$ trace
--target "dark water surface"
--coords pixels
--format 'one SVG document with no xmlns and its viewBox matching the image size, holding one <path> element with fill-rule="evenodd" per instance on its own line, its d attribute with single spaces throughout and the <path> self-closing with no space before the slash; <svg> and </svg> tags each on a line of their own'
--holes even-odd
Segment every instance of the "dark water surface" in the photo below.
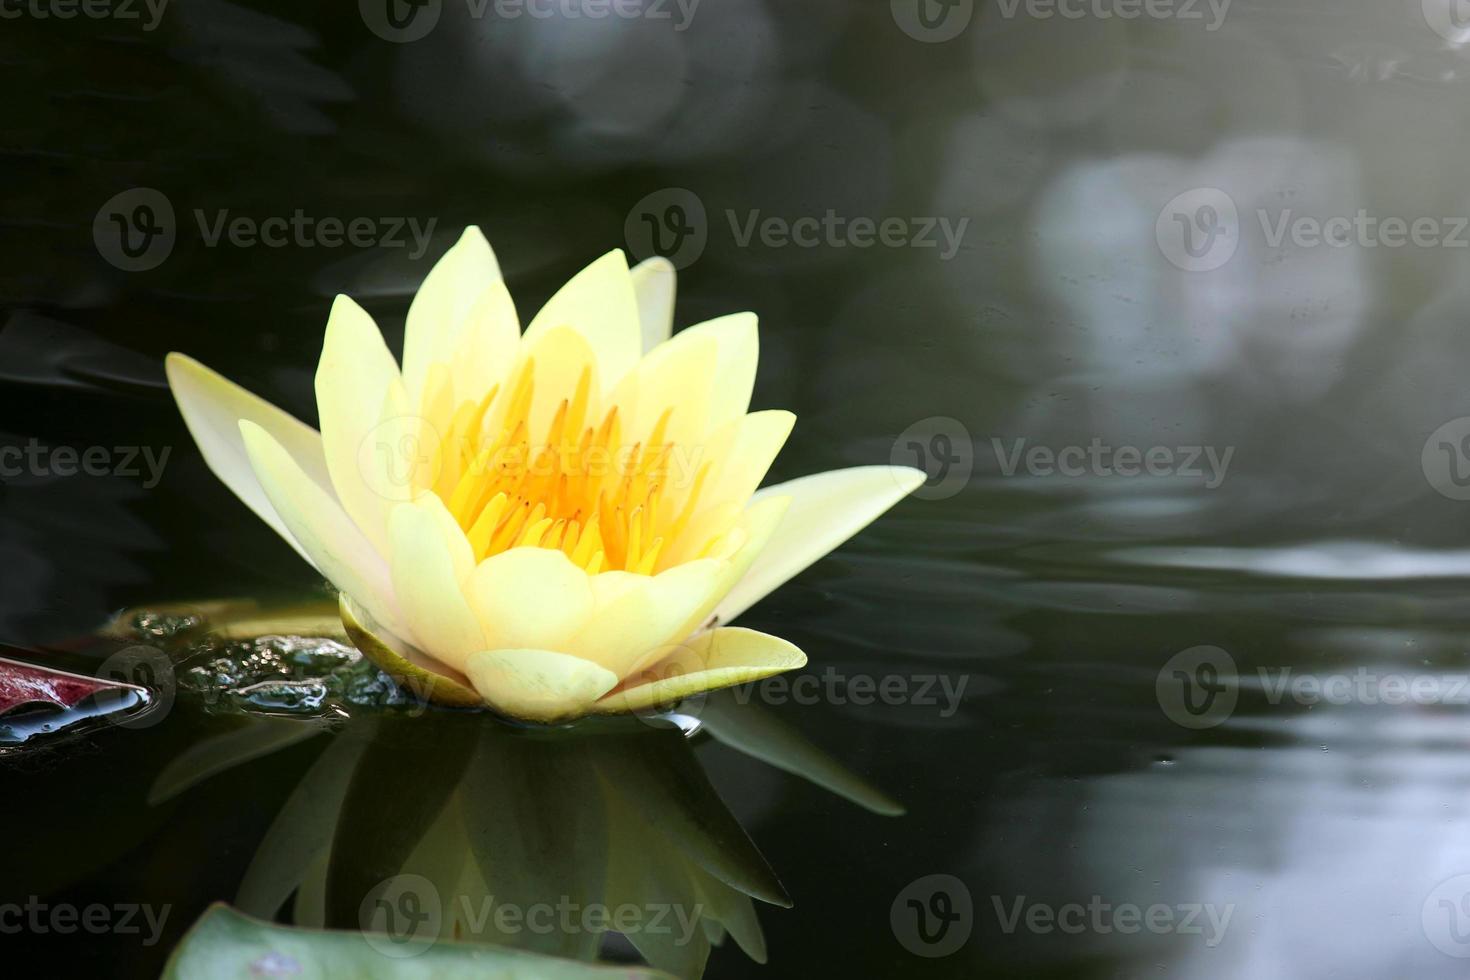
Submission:
<svg viewBox="0 0 1470 980">
<path fill-rule="evenodd" d="M 1470 287 L 1466 287 L 1466 56 L 1453 2 L 1239 3 L 1203 17 L 1043 17 L 983 1 L 949 41 L 916 39 L 906 5 L 711 0 L 674 19 L 474 16 L 447 0 L 432 32 L 403 44 L 375 35 L 357 6 L 173 0 L 158 19 L 40 17 L 28 6 L 0 24 L 4 189 L 0 193 L 0 443 L 40 454 L 0 481 L 0 642 L 85 672 L 118 647 L 80 641 L 121 608 L 179 599 L 321 595 L 309 569 L 206 471 L 166 392 L 161 358 L 181 349 L 311 421 L 311 379 L 332 294 L 355 295 L 398 347 L 411 291 L 464 224 L 484 227 L 524 316 L 583 264 L 614 246 L 645 256 L 654 237 L 681 263 L 678 324 L 747 308 L 762 316 L 756 407 L 790 407 L 800 419 L 772 479 L 862 463 L 919 463 L 934 473 L 928 488 L 742 618 L 805 649 L 807 686 L 762 685 L 744 694 L 908 809 L 884 817 L 701 734 L 691 741 L 701 766 L 790 895 L 792 909 L 758 904 L 770 961 L 761 967 L 728 941 L 710 955 L 706 977 L 1462 977 L 1470 951 L 1470 503 Z M 273 819 L 327 747 L 410 709 L 350 670 L 322 688 L 230 700 L 182 682 L 152 719 L 0 752 L 0 903 L 168 907 L 160 932 L 0 930 L 0 965 L 47 963 L 52 974 L 156 977 L 170 948 L 211 901 L 232 900 Z M 172 762 L 210 739 L 274 724 L 294 727 L 260 755 L 159 801 L 148 797 Z M 376 245 L 327 244 L 316 231 L 279 247 L 210 238 L 222 219 L 291 219 L 371 219 Z M 904 244 L 864 246 L 825 230 L 810 248 L 744 228 L 830 214 L 845 220 L 903 218 Z M 429 744 L 361 792 L 397 806 L 422 782 L 453 786 L 464 760 Z M 104 475 L 57 473 L 55 448 L 105 449 Z M 136 257 L 122 251 L 110 215 L 134 222 Z M 1323 241 L 1302 220 L 1349 219 Z M 1390 218 L 1422 232 L 1394 246 Z"/>
</svg>

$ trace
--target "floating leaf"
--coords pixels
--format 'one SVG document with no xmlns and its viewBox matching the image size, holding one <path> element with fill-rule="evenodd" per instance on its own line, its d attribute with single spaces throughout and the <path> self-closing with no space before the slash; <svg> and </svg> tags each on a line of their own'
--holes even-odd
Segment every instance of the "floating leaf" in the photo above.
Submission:
<svg viewBox="0 0 1470 980">
<path fill-rule="evenodd" d="M 499 947 L 438 941 L 410 956 L 392 956 L 391 938 L 385 935 L 293 928 L 253 919 L 223 905 L 212 906 L 184 937 L 167 964 L 162 980 L 257 980 L 262 977 L 284 977 L 293 980 L 326 980 L 348 976 L 358 980 L 601 980 L 673 980 L 669 975 L 635 967 L 590 965 Z"/>
<path fill-rule="evenodd" d="M 7 658 L 0 657 L 0 716 L 24 706 L 43 705 L 66 709 L 74 708 L 83 700 L 104 691 L 116 692 L 118 704 L 136 703 L 139 696 L 146 697 L 146 691 L 134 685 L 108 681 L 52 669 Z"/>
</svg>

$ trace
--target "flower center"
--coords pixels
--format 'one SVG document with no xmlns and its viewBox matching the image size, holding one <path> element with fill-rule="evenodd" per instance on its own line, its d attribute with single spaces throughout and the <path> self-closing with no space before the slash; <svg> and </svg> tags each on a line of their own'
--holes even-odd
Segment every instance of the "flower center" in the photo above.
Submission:
<svg viewBox="0 0 1470 980">
<path fill-rule="evenodd" d="M 562 399 L 544 433 L 533 433 L 534 362 L 528 359 L 506 389 L 504 405 L 497 403 L 502 388 L 496 385 L 478 405 L 467 401 L 455 412 L 435 488 L 468 538 L 476 561 L 515 547 L 557 548 L 591 574 L 613 569 L 651 575 L 672 564 L 711 553 L 725 536 L 714 534 L 692 554 L 676 555 L 674 547 L 694 519 L 711 462 L 703 461 L 693 470 L 683 448 L 664 439 L 673 408 L 665 409 L 645 439 L 625 445 L 617 405 L 597 415 L 590 403 L 591 368 L 584 368 L 572 397 Z"/>
</svg>

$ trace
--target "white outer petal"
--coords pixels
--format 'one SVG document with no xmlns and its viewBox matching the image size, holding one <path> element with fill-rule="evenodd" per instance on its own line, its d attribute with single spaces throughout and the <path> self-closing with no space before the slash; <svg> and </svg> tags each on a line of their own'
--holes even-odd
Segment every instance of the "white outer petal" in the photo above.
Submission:
<svg viewBox="0 0 1470 980">
<path fill-rule="evenodd" d="M 727 623 L 864 528 L 923 483 L 926 474 L 913 468 L 892 466 L 865 466 L 820 473 L 764 488 L 754 495 L 753 501 L 770 496 L 789 496 L 792 502 L 771 538 L 745 574 L 715 610 L 720 623 Z"/>
<path fill-rule="evenodd" d="M 641 262 L 630 271 L 638 304 L 642 341 L 642 349 L 645 354 L 672 336 L 677 276 L 675 266 L 663 256 L 655 256 Z"/>
<path fill-rule="evenodd" d="M 253 469 L 272 506 L 308 555 L 313 565 L 339 589 L 349 594 L 388 630 L 414 643 L 413 634 L 406 629 L 396 603 L 386 560 L 372 546 L 330 492 L 314 482 L 271 434 L 250 420 L 241 420 L 239 427 Z"/>
<path fill-rule="evenodd" d="M 393 485 L 389 478 L 365 471 L 363 461 L 374 462 L 376 456 L 363 450 L 385 431 L 380 425 L 388 417 L 389 396 L 395 393 L 403 400 L 399 369 L 371 316 L 347 296 L 338 295 L 331 310 L 315 379 L 315 389 L 325 456 L 337 500 L 381 554 L 387 551 L 387 512 L 393 501 L 384 494 L 384 487 Z M 403 403 L 396 414 L 406 419 L 411 409 Z M 405 424 L 388 426 L 396 436 Z M 386 475 L 389 460 L 384 459 L 381 466 Z"/>
<path fill-rule="evenodd" d="M 186 424 L 210 470 L 258 516 L 309 562 L 313 562 L 273 507 L 253 471 L 239 427 L 240 419 L 250 420 L 270 433 L 299 464 L 305 473 L 326 489 L 331 486 L 319 433 L 287 413 L 237 385 L 186 355 L 170 352 L 165 363 L 170 388 Z"/>
</svg>

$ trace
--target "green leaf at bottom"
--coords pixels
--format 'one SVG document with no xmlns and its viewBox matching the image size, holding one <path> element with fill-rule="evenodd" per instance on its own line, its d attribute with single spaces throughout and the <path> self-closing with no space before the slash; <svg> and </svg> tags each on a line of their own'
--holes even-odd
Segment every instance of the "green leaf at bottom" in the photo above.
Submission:
<svg viewBox="0 0 1470 980">
<path fill-rule="evenodd" d="M 637 967 L 594 966 L 531 953 L 488 946 L 439 941 L 409 956 L 392 956 L 391 940 L 387 935 L 291 928 L 253 919 L 219 903 L 211 907 L 189 931 L 171 956 L 161 980 L 255 980 L 262 976 L 288 976 L 296 980 L 321 980 L 347 976 L 363 980 L 457 980 L 463 978 L 486 980 L 673 980 L 666 974 Z"/>
</svg>

